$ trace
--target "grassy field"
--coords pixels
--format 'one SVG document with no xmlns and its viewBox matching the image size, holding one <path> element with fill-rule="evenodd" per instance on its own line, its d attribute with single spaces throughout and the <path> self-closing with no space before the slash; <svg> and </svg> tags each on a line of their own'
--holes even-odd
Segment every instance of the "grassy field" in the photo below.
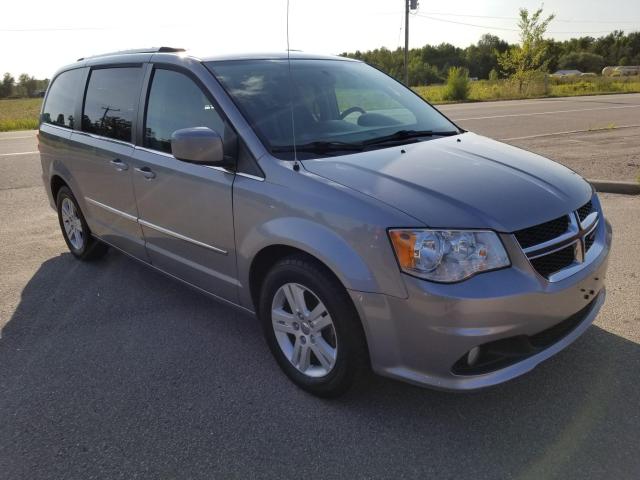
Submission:
<svg viewBox="0 0 640 480">
<path fill-rule="evenodd" d="M 0 100 L 0 132 L 16 130 L 21 130 L 34 129 L 38 128 L 38 118 L 42 101 L 42 98 L 26 98 L 24 99 L 4 99 Z"/>
<path fill-rule="evenodd" d="M 571 96 L 614 93 L 640 93 L 640 77 L 590 77 L 559 79 L 550 78 L 546 81 L 531 82 L 520 91 L 514 82 L 507 80 L 488 81 L 482 80 L 470 82 L 470 91 L 468 101 L 482 101 Z M 26 99 L 0 99 L 0 132 L 4 131 L 34 129 L 38 128 L 38 117 L 42 101 L 41 97 Z M 374 105 L 373 99 L 379 100 L 379 95 L 370 95 L 371 92 L 341 90 L 337 92 L 340 106 L 346 108 L 356 103 L 360 104 L 366 109 L 395 108 L 390 105 Z M 445 85 L 414 86 L 413 88 L 418 94 L 432 103 L 436 104 L 451 103 L 444 100 Z"/>
<path fill-rule="evenodd" d="M 616 93 L 640 93 L 640 77 L 582 77 L 563 79 L 548 79 L 547 82 L 542 81 L 532 82 L 519 91 L 518 86 L 511 80 L 499 80 L 495 81 L 483 80 L 470 82 L 470 91 L 468 101 L 481 101 L 502 100 L 549 97 L 559 97 Z M 432 103 L 440 104 L 449 103 L 444 99 L 445 85 L 431 85 L 412 87 L 418 94 Z"/>
</svg>

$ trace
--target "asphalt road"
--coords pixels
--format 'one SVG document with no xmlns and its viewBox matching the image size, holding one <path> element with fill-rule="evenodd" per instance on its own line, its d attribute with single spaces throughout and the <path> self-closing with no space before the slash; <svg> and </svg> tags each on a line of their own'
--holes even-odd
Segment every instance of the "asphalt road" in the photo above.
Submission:
<svg viewBox="0 0 640 480">
<path fill-rule="evenodd" d="M 267 349 L 255 320 L 111 251 L 102 261 L 88 264 L 75 261 L 66 250 L 53 212 L 48 206 L 41 184 L 38 159 L 33 154 L 5 155 L 35 150 L 32 132 L 0 134 L 0 479 L 179 478 L 468 478 L 472 479 L 607 478 L 632 479 L 640 477 L 640 279 L 640 198 L 602 194 L 605 211 L 616 233 L 608 277 L 608 301 L 592 328 L 573 345 L 526 376 L 489 390 L 470 394 L 454 394 L 431 391 L 376 377 L 365 387 L 333 402 L 317 399 L 298 390 L 280 372 Z"/>
</svg>

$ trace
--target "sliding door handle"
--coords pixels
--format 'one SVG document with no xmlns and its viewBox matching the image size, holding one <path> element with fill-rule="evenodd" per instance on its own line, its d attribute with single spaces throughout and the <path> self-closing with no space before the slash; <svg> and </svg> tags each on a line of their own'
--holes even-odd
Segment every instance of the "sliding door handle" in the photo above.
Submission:
<svg viewBox="0 0 640 480">
<path fill-rule="evenodd" d="M 115 167 L 116 170 L 121 171 L 125 171 L 129 169 L 128 165 L 120 160 L 120 159 L 117 158 L 110 161 L 110 164 Z"/>
<path fill-rule="evenodd" d="M 156 177 L 156 175 L 150 168 L 145 166 L 146 167 L 137 168 L 133 169 L 137 172 L 140 173 L 147 179 L 152 179 Z"/>
</svg>

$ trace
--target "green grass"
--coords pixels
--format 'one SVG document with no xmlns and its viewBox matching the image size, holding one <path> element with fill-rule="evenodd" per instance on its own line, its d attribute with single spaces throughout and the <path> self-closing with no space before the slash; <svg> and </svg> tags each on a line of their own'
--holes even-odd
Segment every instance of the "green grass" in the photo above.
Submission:
<svg viewBox="0 0 640 480">
<path fill-rule="evenodd" d="M 4 99 L 0 100 L 0 132 L 19 130 L 38 129 L 38 120 L 42 99 L 40 98 L 26 98 L 24 99 Z"/>
<path fill-rule="evenodd" d="M 640 77 L 582 77 L 563 79 L 557 79 L 549 78 L 546 83 L 542 80 L 528 83 L 520 92 L 516 83 L 509 80 L 499 80 L 495 81 L 483 80 L 471 82 L 468 101 L 484 101 L 552 97 L 558 97 L 618 93 L 640 93 Z M 414 91 L 430 102 L 438 104 L 449 103 L 445 98 L 446 92 L 446 85 L 437 85 L 421 86 L 413 87 Z"/>
</svg>

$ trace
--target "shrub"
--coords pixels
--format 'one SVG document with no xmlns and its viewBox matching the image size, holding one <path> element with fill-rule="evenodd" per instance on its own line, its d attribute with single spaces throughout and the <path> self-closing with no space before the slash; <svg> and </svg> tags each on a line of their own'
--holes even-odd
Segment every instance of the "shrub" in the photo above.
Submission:
<svg viewBox="0 0 640 480">
<path fill-rule="evenodd" d="M 448 75 L 446 83 L 445 91 L 443 96 L 445 100 L 454 100 L 459 101 L 466 100 L 469 95 L 470 87 L 469 74 L 467 69 L 462 67 L 451 67 L 448 71 Z"/>
</svg>

